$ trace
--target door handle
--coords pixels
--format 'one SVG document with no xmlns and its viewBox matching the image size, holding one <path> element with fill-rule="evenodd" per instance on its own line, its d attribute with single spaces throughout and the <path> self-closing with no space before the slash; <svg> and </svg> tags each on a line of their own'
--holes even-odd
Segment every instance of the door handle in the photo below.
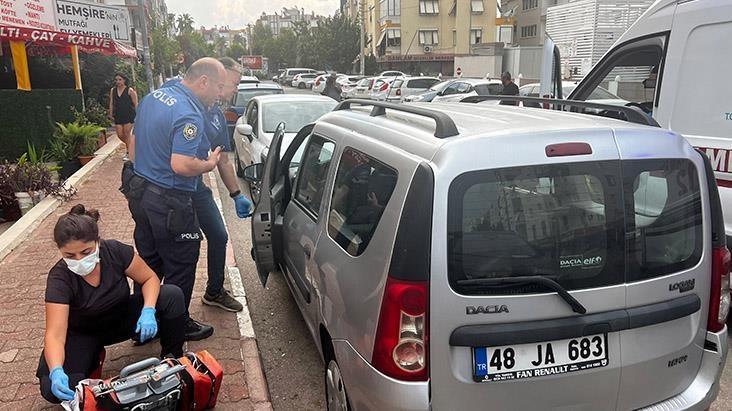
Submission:
<svg viewBox="0 0 732 411">
<path fill-rule="evenodd" d="M 303 251 L 305 255 L 308 259 L 311 258 L 312 252 L 310 245 L 304 245 L 303 247 Z"/>
</svg>

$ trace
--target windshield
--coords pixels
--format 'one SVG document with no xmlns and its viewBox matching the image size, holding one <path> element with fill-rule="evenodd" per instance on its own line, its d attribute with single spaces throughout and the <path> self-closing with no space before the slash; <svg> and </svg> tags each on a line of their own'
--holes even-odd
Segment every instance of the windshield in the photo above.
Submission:
<svg viewBox="0 0 732 411">
<path fill-rule="evenodd" d="M 232 106 L 239 107 L 245 107 L 252 98 L 258 96 L 262 95 L 283 94 L 283 90 L 279 89 L 260 89 L 256 88 L 252 89 L 239 90 L 235 96 L 233 101 Z"/>
<path fill-rule="evenodd" d="M 485 95 L 500 95 L 503 90 L 502 84 L 479 84 L 474 87 L 477 94 L 482 96 Z"/>
<path fill-rule="evenodd" d="M 286 126 L 286 132 L 298 132 L 302 127 L 315 121 L 324 114 L 332 110 L 337 103 L 334 101 L 293 101 L 273 102 L 267 103 L 262 105 L 262 119 L 264 132 L 269 133 L 274 133 L 279 122 L 285 122 Z"/>
<path fill-rule="evenodd" d="M 588 100 L 623 100 L 618 96 L 613 94 L 607 90 L 601 87 L 595 88 L 587 99 Z M 576 84 L 567 86 L 563 86 L 563 94 L 565 98 L 570 95 L 575 88 L 576 88 Z"/>
<path fill-rule="evenodd" d="M 444 81 L 434 85 L 428 89 L 431 91 L 439 92 L 441 91 L 445 88 L 451 83 L 451 80 L 447 80 L 449 81 Z"/>
</svg>

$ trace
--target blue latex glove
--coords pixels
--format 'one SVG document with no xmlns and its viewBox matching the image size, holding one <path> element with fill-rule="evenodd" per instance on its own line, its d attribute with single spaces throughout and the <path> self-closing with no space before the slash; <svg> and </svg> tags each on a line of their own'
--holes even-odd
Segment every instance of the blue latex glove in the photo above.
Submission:
<svg viewBox="0 0 732 411">
<path fill-rule="evenodd" d="M 157 333 L 158 328 L 157 323 L 155 316 L 155 308 L 151 307 L 144 307 L 138 320 L 137 323 L 135 332 L 140 334 L 140 343 L 144 342 L 154 337 Z"/>
<path fill-rule="evenodd" d="M 69 379 L 67 375 L 61 366 L 57 366 L 51 370 L 49 375 L 51 382 L 51 390 L 54 396 L 60 400 L 65 401 L 73 399 L 75 395 L 75 392 L 69 388 Z"/>
<path fill-rule="evenodd" d="M 233 198 L 235 205 L 236 210 L 238 218 L 245 218 L 250 216 L 252 212 L 252 202 L 248 199 L 242 194 L 240 194 Z"/>
</svg>

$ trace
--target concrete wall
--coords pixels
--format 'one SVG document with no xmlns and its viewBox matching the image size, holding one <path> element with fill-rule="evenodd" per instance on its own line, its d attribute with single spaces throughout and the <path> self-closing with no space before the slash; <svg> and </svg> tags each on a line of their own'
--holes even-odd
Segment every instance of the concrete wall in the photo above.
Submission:
<svg viewBox="0 0 732 411">
<path fill-rule="evenodd" d="M 507 71 L 511 73 L 516 83 L 520 86 L 526 84 L 538 82 L 541 74 L 542 58 L 542 47 L 538 46 L 522 46 L 520 47 L 512 47 L 504 48 L 503 52 L 502 71 Z"/>
<path fill-rule="evenodd" d="M 500 77 L 503 57 L 499 55 L 500 56 L 475 56 L 455 57 L 455 61 L 454 66 L 456 71 L 459 66 L 462 71 L 462 77 L 477 77 L 481 78 L 489 74 L 491 78 L 496 78 Z M 457 73 L 454 71 L 453 76 L 457 77 Z"/>
</svg>

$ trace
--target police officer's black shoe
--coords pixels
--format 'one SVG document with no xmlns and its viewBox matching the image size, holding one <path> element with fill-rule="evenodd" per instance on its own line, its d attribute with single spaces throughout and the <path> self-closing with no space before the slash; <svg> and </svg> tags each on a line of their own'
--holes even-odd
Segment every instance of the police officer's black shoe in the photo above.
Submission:
<svg viewBox="0 0 732 411">
<path fill-rule="evenodd" d="M 185 329 L 185 341 L 196 341 L 205 339 L 209 337 L 213 334 L 214 330 L 212 326 L 204 324 L 189 318 L 186 324 Z"/>
</svg>

